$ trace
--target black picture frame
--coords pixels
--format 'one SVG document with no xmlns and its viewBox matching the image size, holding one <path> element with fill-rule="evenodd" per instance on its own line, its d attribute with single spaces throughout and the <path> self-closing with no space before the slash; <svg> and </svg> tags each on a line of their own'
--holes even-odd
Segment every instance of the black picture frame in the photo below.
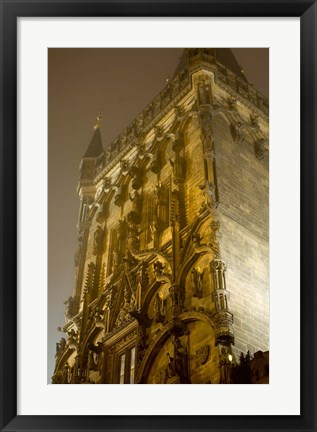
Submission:
<svg viewBox="0 0 317 432">
<path fill-rule="evenodd" d="M 307 0 L 215 0 L 129 1 L 113 0 L 109 1 L 69 0 L 62 1 L 0 0 L 1 12 L 1 107 L 1 129 L 0 216 L 1 313 L 0 416 L 1 431 L 131 431 L 170 431 L 191 430 L 236 431 L 242 430 L 263 431 L 315 431 L 317 414 L 316 357 L 317 340 L 316 335 L 316 226 L 315 222 L 316 214 L 316 84 L 317 8 L 316 1 Z M 60 17 L 128 16 L 149 17 L 162 16 L 269 17 L 300 17 L 301 25 L 301 151 L 301 187 L 301 259 L 299 264 L 301 268 L 301 387 L 301 415 L 273 416 L 80 416 L 17 416 L 17 195 L 17 17 Z M 287 311 L 281 309 L 281 318 L 287 322 Z M 288 382 L 292 385 L 291 375 Z"/>
</svg>

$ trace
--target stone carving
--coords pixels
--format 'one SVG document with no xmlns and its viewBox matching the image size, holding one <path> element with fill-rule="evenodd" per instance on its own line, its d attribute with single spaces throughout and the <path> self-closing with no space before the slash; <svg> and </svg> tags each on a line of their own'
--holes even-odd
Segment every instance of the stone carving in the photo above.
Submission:
<svg viewBox="0 0 317 432">
<path fill-rule="evenodd" d="M 237 109 L 237 99 L 235 97 L 229 96 L 231 97 L 227 98 L 227 109 L 230 111 L 236 111 Z"/>
<path fill-rule="evenodd" d="M 112 186 L 112 182 L 111 177 L 105 177 L 104 180 L 104 188 L 107 193 L 111 188 Z"/>
<path fill-rule="evenodd" d="M 63 303 L 66 305 L 65 314 L 65 316 L 68 321 L 70 319 L 76 314 L 77 310 L 77 302 L 75 298 L 71 296 Z"/>
<path fill-rule="evenodd" d="M 200 122 L 202 135 L 202 139 L 204 147 L 204 150 L 205 154 L 211 152 L 212 152 L 213 148 L 212 135 L 212 115 L 209 109 L 201 109 L 200 112 Z"/>
<path fill-rule="evenodd" d="M 197 93 L 197 97 L 199 105 L 209 105 L 212 103 L 211 96 L 211 89 L 209 81 L 200 81 L 198 84 Z"/>
<path fill-rule="evenodd" d="M 152 222 L 150 225 L 151 239 L 155 243 L 156 243 L 158 232 L 158 219 L 155 213 L 154 215 L 153 213 Z"/>
<path fill-rule="evenodd" d="M 136 190 L 140 189 L 142 187 L 143 177 L 143 172 L 141 168 L 134 166 L 132 166 L 129 171 L 129 173 L 132 178 L 132 188 Z"/>
<path fill-rule="evenodd" d="M 129 193 L 129 197 L 132 202 L 132 210 L 128 215 L 128 221 L 135 224 L 140 224 L 141 220 L 142 202 L 142 198 L 138 191 L 136 189 L 133 194 Z"/>
<path fill-rule="evenodd" d="M 70 348 L 76 349 L 77 337 L 78 336 L 74 329 L 72 329 L 66 334 L 68 334 L 67 343 L 68 344 Z"/>
<path fill-rule="evenodd" d="M 87 275 L 86 276 L 85 287 L 84 292 L 86 296 L 91 290 L 92 290 L 94 285 L 95 271 L 95 264 L 92 262 L 91 261 L 88 265 Z"/>
<path fill-rule="evenodd" d="M 125 322 L 131 319 L 131 317 L 130 312 L 136 309 L 136 304 L 137 304 L 135 292 L 131 290 L 131 288 L 126 284 L 124 287 L 124 299 L 115 323 L 115 326 L 120 326 Z"/>
<path fill-rule="evenodd" d="M 216 187 L 214 183 L 209 181 L 206 181 L 205 183 L 199 186 L 199 187 L 203 192 L 205 198 L 204 202 L 200 211 L 201 212 L 205 211 L 207 209 L 215 209 L 218 207 L 218 203 L 216 197 Z"/>
<path fill-rule="evenodd" d="M 162 163 L 162 155 L 160 151 L 161 150 L 157 150 L 154 154 L 150 165 L 150 169 L 153 173 L 157 174 L 160 171 Z"/>
<path fill-rule="evenodd" d="M 66 384 L 70 383 L 70 367 L 67 361 L 63 367 L 62 372 L 62 378 L 61 380 L 63 384 Z"/>
<path fill-rule="evenodd" d="M 184 182 L 185 178 L 186 170 L 186 164 L 185 159 L 180 153 L 183 149 L 184 145 L 183 142 L 183 138 L 181 134 L 178 134 L 174 142 L 173 143 L 173 150 L 175 153 L 175 157 L 173 162 L 170 158 L 169 160 L 173 170 L 173 180 L 176 185 Z"/>
<path fill-rule="evenodd" d="M 193 297 L 195 297 L 202 298 L 203 294 L 203 269 L 201 272 L 200 268 L 193 268 L 191 272 L 191 281 L 193 292 Z"/>
<path fill-rule="evenodd" d="M 101 252 L 102 254 L 103 246 L 103 231 L 100 225 L 99 224 L 94 234 L 94 247 L 93 254 L 95 255 L 99 255 Z"/>
<path fill-rule="evenodd" d="M 134 253 L 138 251 L 139 247 L 139 236 L 140 232 L 139 225 L 129 220 L 129 218 L 128 217 L 128 222 L 127 227 L 128 225 L 127 242 L 127 248 L 129 252 Z"/>
<path fill-rule="evenodd" d="M 178 305 L 179 301 L 179 287 L 175 285 L 174 285 L 170 287 L 169 290 L 170 297 L 172 301 L 172 306 L 174 306 Z"/>
<path fill-rule="evenodd" d="M 192 236 L 192 241 L 195 248 L 198 247 L 202 246 L 201 245 L 202 236 L 198 233 L 193 233 Z"/>
<path fill-rule="evenodd" d="M 157 293 L 156 297 L 154 301 L 154 310 L 155 316 L 154 318 L 156 322 L 162 322 L 165 320 L 166 310 L 166 299 L 163 298 L 160 294 L 161 293 Z"/>
<path fill-rule="evenodd" d="M 168 359 L 168 363 L 166 368 L 166 372 L 167 378 L 171 378 L 177 374 L 180 378 L 180 383 L 189 383 L 188 376 L 188 355 L 186 347 L 181 343 L 180 339 L 176 336 L 174 336 L 172 342 L 174 350 L 174 357 L 170 356 L 169 352 L 167 352 Z"/>
<path fill-rule="evenodd" d="M 56 358 L 61 356 L 61 355 L 64 351 L 66 347 L 66 339 L 62 337 L 60 340 L 60 342 L 56 343 L 56 354 L 55 356 Z"/>
<path fill-rule="evenodd" d="M 124 176 L 125 175 L 128 173 L 129 169 L 129 161 L 127 160 L 122 160 L 120 162 L 121 168 L 121 172 Z"/>
<path fill-rule="evenodd" d="M 124 189 L 123 185 L 122 185 L 118 187 L 117 192 L 114 198 L 114 204 L 119 207 L 121 207 L 123 205 L 124 201 Z"/>
<path fill-rule="evenodd" d="M 103 310 L 99 310 L 97 307 L 94 314 L 94 318 L 95 326 L 98 327 L 104 328 L 104 318 L 105 312 Z"/>
<path fill-rule="evenodd" d="M 237 122 L 233 124 L 231 122 L 230 127 L 230 131 L 233 139 L 236 144 L 240 144 L 243 143 L 244 139 L 242 136 L 242 133 L 243 123 L 239 121 L 237 121 Z"/>
<path fill-rule="evenodd" d="M 197 350 L 195 353 L 194 358 L 196 363 L 196 367 L 199 367 L 203 365 L 207 362 L 209 355 L 210 351 L 210 347 L 209 345 L 205 345 Z"/>
<path fill-rule="evenodd" d="M 230 359 L 231 358 L 232 360 L 232 357 L 229 351 L 228 347 L 223 346 L 221 347 L 220 348 L 220 360 L 219 364 L 220 372 L 220 384 L 230 384 L 232 383 L 231 378 L 231 369 L 232 365 Z"/>
<path fill-rule="evenodd" d="M 165 384 L 167 380 L 167 372 L 166 368 L 162 368 L 156 373 L 155 378 L 155 383 L 158 384 Z"/>
<path fill-rule="evenodd" d="M 96 221 L 101 224 L 104 223 L 109 216 L 109 202 L 104 201 L 101 205 L 99 210 L 96 216 Z"/>
<path fill-rule="evenodd" d="M 154 262 L 154 273 L 156 277 L 158 276 L 162 276 L 164 271 L 165 266 L 164 265 L 161 261 L 158 260 Z"/>
<path fill-rule="evenodd" d="M 210 263 L 211 274 L 213 275 L 214 287 L 214 291 L 212 295 L 215 304 L 216 312 L 213 317 L 214 318 L 215 328 L 216 346 L 220 343 L 227 345 L 234 343 L 234 334 L 232 326 L 233 320 L 232 315 L 229 311 L 229 302 L 230 294 L 226 287 L 225 270 L 226 272 L 226 263 L 220 259 L 215 259 Z"/>
<path fill-rule="evenodd" d="M 88 344 L 88 348 L 90 351 L 88 357 L 88 370 L 99 371 L 103 370 L 102 369 L 104 357 L 104 347 L 102 342 L 98 342 L 96 346 L 93 342 Z"/>
<path fill-rule="evenodd" d="M 263 160 L 267 154 L 268 152 L 267 140 L 263 138 L 264 139 L 259 139 L 255 141 L 254 146 L 255 155 L 259 160 Z"/>
<path fill-rule="evenodd" d="M 219 233 L 220 226 L 220 222 L 219 221 L 214 219 L 210 225 L 211 229 L 210 241 L 209 245 L 212 251 L 213 251 L 214 257 L 215 259 L 219 259 L 221 258 L 220 249 L 219 238 L 221 237 Z"/>
</svg>

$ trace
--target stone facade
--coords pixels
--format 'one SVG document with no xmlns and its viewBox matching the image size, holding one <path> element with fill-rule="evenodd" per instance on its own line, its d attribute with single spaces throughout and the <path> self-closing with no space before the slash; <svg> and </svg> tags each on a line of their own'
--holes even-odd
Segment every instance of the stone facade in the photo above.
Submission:
<svg viewBox="0 0 317 432">
<path fill-rule="evenodd" d="M 76 282 L 73 294 L 66 302 L 66 323 L 62 329 L 65 335 L 57 345 L 55 370 L 52 383 L 149 383 L 164 384 L 187 383 L 234 383 L 242 353 L 250 352 L 258 360 L 269 347 L 269 263 L 268 214 L 269 207 L 268 142 L 268 101 L 250 85 L 237 67 L 230 49 L 187 49 L 184 53 L 179 73 L 121 135 L 104 151 L 101 141 L 99 118 L 90 144 L 81 162 L 78 190 L 80 201 L 78 228 L 79 245 L 75 257 Z M 263 367 L 257 381 L 268 382 L 264 377 Z"/>
</svg>

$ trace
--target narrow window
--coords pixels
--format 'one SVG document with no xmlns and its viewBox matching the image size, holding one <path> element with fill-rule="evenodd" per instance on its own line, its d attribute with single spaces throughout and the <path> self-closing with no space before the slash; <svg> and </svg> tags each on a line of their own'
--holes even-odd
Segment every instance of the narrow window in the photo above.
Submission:
<svg viewBox="0 0 317 432">
<path fill-rule="evenodd" d="M 135 368 L 135 348 L 134 346 L 131 350 L 130 365 L 130 384 L 134 384 Z"/>
<path fill-rule="evenodd" d="M 109 276 L 113 271 L 113 263 L 114 259 L 113 258 L 114 252 L 117 246 L 117 233 L 116 229 L 112 229 L 110 233 L 110 236 L 108 250 L 108 255 L 107 272 L 107 276 Z"/>
<path fill-rule="evenodd" d="M 120 356 L 120 371 L 119 382 L 120 384 L 124 384 L 125 372 L 125 354 L 124 354 Z"/>
</svg>

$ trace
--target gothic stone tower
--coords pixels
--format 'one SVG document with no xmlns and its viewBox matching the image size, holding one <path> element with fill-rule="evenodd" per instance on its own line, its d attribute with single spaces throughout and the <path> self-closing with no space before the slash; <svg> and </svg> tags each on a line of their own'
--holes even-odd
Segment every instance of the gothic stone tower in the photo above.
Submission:
<svg viewBox="0 0 317 432">
<path fill-rule="evenodd" d="M 81 162 L 78 190 L 80 201 L 78 228 L 79 245 L 75 257 L 76 282 L 72 296 L 67 300 L 66 323 L 62 330 L 66 334 L 57 345 L 56 362 L 53 383 L 231 383 L 231 371 L 242 353 L 267 351 L 269 346 L 268 213 L 268 101 L 247 82 L 230 49 L 187 49 L 173 78 L 162 91 L 110 146 L 104 150 L 101 141 L 99 116 L 90 145 Z"/>
</svg>

